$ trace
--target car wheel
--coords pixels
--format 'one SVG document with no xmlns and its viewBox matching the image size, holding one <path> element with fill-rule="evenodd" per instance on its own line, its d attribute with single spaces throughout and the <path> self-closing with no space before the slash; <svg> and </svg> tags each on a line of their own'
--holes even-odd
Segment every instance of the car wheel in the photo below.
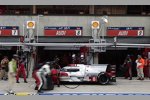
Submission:
<svg viewBox="0 0 150 100">
<path fill-rule="evenodd" d="M 99 83 L 103 85 L 110 83 L 109 82 L 109 77 L 104 73 L 100 73 L 98 76 L 98 83 Z"/>
</svg>

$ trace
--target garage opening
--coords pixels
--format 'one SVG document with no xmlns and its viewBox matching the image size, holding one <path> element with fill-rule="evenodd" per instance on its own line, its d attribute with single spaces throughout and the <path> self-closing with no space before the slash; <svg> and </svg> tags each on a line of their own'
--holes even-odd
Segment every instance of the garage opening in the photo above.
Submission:
<svg viewBox="0 0 150 100">
<path fill-rule="evenodd" d="M 79 61 L 78 57 L 80 57 L 80 50 L 59 50 L 58 48 L 55 50 L 51 50 L 47 49 L 44 47 L 38 47 L 38 62 L 40 63 L 48 61 L 53 61 L 56 56 L 60 59 L 59 64 L 61 67 L 67 66 L 67 65 L 72 63 L 72 54 L 75 54 L 77 58 L 76 63 L 80 62 Z"/>
<path fill-rule="evenodd" d="M 133 77 L 135 77 L 137 73 L 136 70 L 136 65 L 135 60 L 137 59 L 137 55 L 139 54 L 142 55 L 143 51 L 143 49 L 135 48 L 127 48 L 123 50 L 118 49 L 116 50 L 108 50 L 105 52 L 99 53 L 99 64 L 109 64 L 116 65 L 117 69 L 116 67 L 116 76 L 119 77 L 123 77 L 124 75 L 124 73 L 120 68 L 123 63 L 125 59 L 128 54 L 131 55 L 131 58 L 133 62 L 133 70 L 132 68 Z M 60 59 L 59 63 L 61 67 L 67 66 L 68 64 L 72 63 L 72 54 L 76 54 L 78 61 L 75 63 L 78 63 L 80 59 L 78 59 L 80 55 L 80 50 L 58 50 L 58 48 L 55 50 L 48 50 L 44 48 L 46 47 L 38 47 L 38 62 L 53 61 L 55 57 L 56 56 L 60 58 Z"/>
<path fill-rule="evenodd" d="M 0 47 L 0 62 L 2 60 L 4 56 L 7 56 L 10 61 L 11 59 L 14 53 L 15 55 L 17 48 L 18 47 L 9 47 L 3 46 L 5 47 Z"/>
<path fill-rule="evenodd" d="M 133 76 L 136 76 L 136 65 L 135 60 L 137 59 L 137 55 L 139 54 L 142 55 L 143 49 L 133 48 L 129 48 L 125 50 L 107 50 L 107 51 L 103 53 L 99 53 L 99 63 L 102 64 L 111 64 L 116 65 L 116 74 L 118 75 L 115 75 L 121 77 L 125 74 L 124 73 L 120 68 L 123 63 L 125 59 L 128 54 L 131 55 L 131 58 L 133 62 L 133 66 L 132 64 L 133 69 L 132 70 Z"/>
</svg>

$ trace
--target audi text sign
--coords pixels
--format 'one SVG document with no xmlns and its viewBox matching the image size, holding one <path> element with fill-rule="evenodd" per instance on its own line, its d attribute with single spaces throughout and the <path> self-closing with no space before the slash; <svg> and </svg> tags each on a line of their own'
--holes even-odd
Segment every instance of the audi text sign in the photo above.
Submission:
<svg viewBox="0 0 150 100">
<path fill-rule="evenodd" d="M 19 27 L 17 26 L 0 26 L 0 36 L 18 36 L 19 34 Z"/>
<path fill-rule="evenodd" d="M 83 29 L 82 27 L 74 27 L 66 26 L 54 27 L 50 27 L 46 26 L 45 28 L 44 26 L 44 35 L 47 36 L 82 36 L 83 32 L 82 33 Z"/>
<path fill-rule="evenodd" d="M 144 36 L 144 27 L 107 27 L 107 36 Z"/>
</svg>

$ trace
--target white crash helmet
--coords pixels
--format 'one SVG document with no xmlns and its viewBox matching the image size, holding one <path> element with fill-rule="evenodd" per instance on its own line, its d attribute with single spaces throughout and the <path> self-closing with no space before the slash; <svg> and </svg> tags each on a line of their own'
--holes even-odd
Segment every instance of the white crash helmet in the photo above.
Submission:
<svg viewBox="0 0 150 100">
<path fill-rule="evenodd" d="M 84 56 L 82 53 L 80 57 L 83 58 Z"/>
<path fill-rule="evenodd" d="M 72 56 L 74 59 L 76 55 L 74 54 Z"/>
</svg>

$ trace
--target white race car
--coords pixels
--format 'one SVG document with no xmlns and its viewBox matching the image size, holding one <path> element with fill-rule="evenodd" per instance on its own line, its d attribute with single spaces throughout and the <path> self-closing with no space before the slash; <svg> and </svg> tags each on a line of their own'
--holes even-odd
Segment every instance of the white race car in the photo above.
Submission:
<svg viewBox="0 0 150 100">
<path fill-rule="evenodd" d="M 86 81 L 91 82 L 97 82 L 101 84 L 108 84 L 110 82 L 116 82 L 116 67 L 112 65 L 106 64 L 96 64 L 98 65 L 94 64 L 92 65 L 76 64 L 70 64 L 69 66 L 63 67 L 60 71 L 60 81 L 65 82 L 63 81 L 68 82 L 88 82 Z"/>
</svg>

